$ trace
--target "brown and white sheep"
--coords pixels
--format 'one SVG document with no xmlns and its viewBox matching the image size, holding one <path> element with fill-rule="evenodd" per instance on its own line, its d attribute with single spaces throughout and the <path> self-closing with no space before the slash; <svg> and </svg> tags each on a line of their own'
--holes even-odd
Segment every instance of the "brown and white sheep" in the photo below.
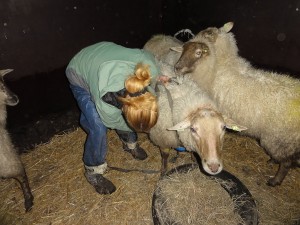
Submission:
<svg viewBox="0 0 300 225">
<path fill-rule="evenodd" d="M 12 106 L 17 105 L 19 101 L 18 97 L 7 88 L 5 84 L 3 79 L 4 75 L 12 71 L 11 69 L 0 70 L 0 178 L 13 178 L 17 180 L 20 184 L 22 189 L 25 201 L 24 201 L 26 212 L 32 208 L 33 204 L 33 195 L 32 195 L 27 176 L 19 155 L 16 151 L 12 143 L 9 135 L 6 129 L 6 118 L 7 116 L 6 105 Z"/>
<path fill-rule="evenodd" d="M 212 27 L 206 29 L 200 32 L 191 40 L 187 42 L 181 47 L 176 47 L 172 49 L 183 53 L 175 66 L 176 71 L 180 74 L 190 73 L 192 78 L 196 81 L 199 86 L 206 90 L 216 103 L 220 111 L 248 128 L 244 133 L 260 140 L 261 145 L 275 162 L 279 162 L 279 168 L 275 176 L 268 180 L 269 186 L 275 186 L 281 184 L 292 165 L 300 164 L 300 81 L 285 74 L 280 74 L 255 68 L 246 60 L 238 55 L 238 49 L 234 35 L 231 31 L 234 23 L 230 22 L 220 28 Z"/>
</svg>

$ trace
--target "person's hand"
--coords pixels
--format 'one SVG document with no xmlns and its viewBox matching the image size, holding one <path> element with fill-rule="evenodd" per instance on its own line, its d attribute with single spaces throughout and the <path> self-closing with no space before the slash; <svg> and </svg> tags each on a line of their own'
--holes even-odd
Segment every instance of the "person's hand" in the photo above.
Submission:
<svg viewBox="0 0 300 225">
<path fill-rule="evenodd" d="M 157 80 L 163 83 L 164 84 L 168 83 L 169 82 L 171 78 L 165 75 L 161 75 L 159 76 L 158 76 Z"/>
</svg>

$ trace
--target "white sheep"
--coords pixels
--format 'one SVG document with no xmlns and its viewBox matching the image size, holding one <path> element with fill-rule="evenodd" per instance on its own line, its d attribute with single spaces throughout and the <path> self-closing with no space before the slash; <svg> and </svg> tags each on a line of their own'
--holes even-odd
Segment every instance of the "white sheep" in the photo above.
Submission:
<svg viewBox="0 0 300 225">
<path fill-rule="evenodd" d="M 182 46 L 182 42 L 176 38 L 169 35 L 157 34 L 150 38 L 146 43 L 143 48 L 143 49 L 148 51 L 152 53 L 155 57 L 158 62 L 162 62 L 168 65 L 164 66 L 165 68 L 170 66 L 173 67 L 178 60 L 181 54 L 175 51 L 171 51 L 169 48 L 177 46 L 176 47 Z M 175 76 L 174 71 L 173 73 L 174 68 L 172 68 L 172 72 L 171 73 Z"/>
<path fill-rule="evenodd" d="M 191 40 L 187 42 L 181 47 L 176 47 L 172 49 L 183 53 L 175 66 L 176 71 L 180 74 L 190 73 L 199 86 L 206 90 L 216 103 L 220 111 L 248 128 L 244 133 L 260 140 L 261 145 L 271 157 L 274 160 L 279 163 L 279 168 L 275 176 L 268 180 L 268 185 L 273 186 L 281 184 L 293 164 L 300 162 L 300 81 L 285 74 L 280 74 L 255 68 L 246 60 L 238 55 L 238 49 L 234 35 L 230 31 L 234 24 L 231 21 L 220 28 L 211 27 L 200 32 Z"/>
<path fill-rule="evenodd" d="M 26 212 L 32 208 L 33 204 L 33 196 L 30 189 L 28 179 L 24 167 L 22 163 L 19 155 L 16 151 L 12 143 L 9 135 L 6 129 L 6 115 L 7 117 L 6 105 L 15 106 L 19 101 L 18 97 L 8 89 L 5 85 L 3 78 L 4 75 L 12 71 L 10 68 L 5 70 L 0 70 L 0 178 L 13 178 L 17 180 L 20 184 L 22 189 L 25 201 L 24 201 Z"/>
<path fill-rule="evenodd" d="M 203 169 L 208 173 L 213 175 L 217 174 L 222 170 L 223 166 L 221 155 L 224 134 L 226 127 L 231 129 L 242 130 L 246 128 L 238 125 L 231 120 L 224 117 L 218 112 L 213 102 L 206 93 L 201 90 L 193 80 L 186 76 L 179 79 L 175 82 L 170 82 L 160 87 L 158 94 L 158 101 L 160 114 L 156 125 L 150 131 L 149 137 L 154 144 L 159 146 L 162 153 L 163 166 L 162 173 L 166 172 L 167 158 L 169 151 L 165 149 L 174 148 L 183 145 L 187 150 L 195 152 L 200 156 Z M 167 64 L 160 62 L 160 67 L 163 74 L 173 76 L 167 73 L 171 71 Z"/>
</svg>

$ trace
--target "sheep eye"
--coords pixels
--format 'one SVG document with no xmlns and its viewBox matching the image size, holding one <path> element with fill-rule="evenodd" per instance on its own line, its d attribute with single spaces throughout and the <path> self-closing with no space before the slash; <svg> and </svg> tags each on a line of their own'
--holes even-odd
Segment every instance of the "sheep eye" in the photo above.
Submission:
<svg viewBox="0 0 300 225">
<path fill-rule="evenodd" d="M 202 53 L 202 51 L 201 50 L 197 50 L 195 54 L 196 54 L 197 57 L 200 57 Z"/>
<path fill-rule="evenodd" d="M 223 125 L 222 128 L 222 130 L 226 130 L 226 125 Z"/>
<path fill-rule="evenodd" d="M 190 131 L 193 133 L 196 133 L 196 130 L 192 127 L 190 127 Z"/>
</svg>

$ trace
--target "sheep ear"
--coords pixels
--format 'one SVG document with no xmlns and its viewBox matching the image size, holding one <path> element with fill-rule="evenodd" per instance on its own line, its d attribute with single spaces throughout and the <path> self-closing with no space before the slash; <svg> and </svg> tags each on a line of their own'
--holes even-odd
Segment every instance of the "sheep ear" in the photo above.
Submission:
<svg viewBox="0 0 300 225">
<path fill-rule="evenodd" d="M 8 73 L 9 73 L 13 71 L 13 69 L 6 69 L 4 70 L 0 70 L 0 74 L 3 78 L 4 76 L 5 75 Z"/>
<path fill-rule="evenodd" d="M 220 28 L 221 30 L 227 33 L 233 28 L 234 23 L 232 22 L 227 22 L 229 23 L 225 23 L 223 26 L 223 27 Z"/>
<path fill-rule="evenodd" d="M 244 130 L 247 130 L 248 128 L 244 126 L 240 125 L 233 120 L 229 118 L 228 118 L 225 116 L 223 116 L 224 120 L 225 120 L 226 128 L 236 131 L 239 131 L 240 132 Z"/>
<path fill-rule="evenodd" d="M 181 46 L 178 46 L 174 47 L 170 47 L 170 49 L 176 52 L 182 53 L 183 49 L 183 47 Z"/>
<path fill-rule="evenodd" d="M 169 130 L 174 130 L 178 131 L 183 130 L 189 127 L 190 127 L 191 124 L 189 119 L 185 119 L 185 120 L 178 123 L 172 127 L 166 129 Z"/>
</svg>

